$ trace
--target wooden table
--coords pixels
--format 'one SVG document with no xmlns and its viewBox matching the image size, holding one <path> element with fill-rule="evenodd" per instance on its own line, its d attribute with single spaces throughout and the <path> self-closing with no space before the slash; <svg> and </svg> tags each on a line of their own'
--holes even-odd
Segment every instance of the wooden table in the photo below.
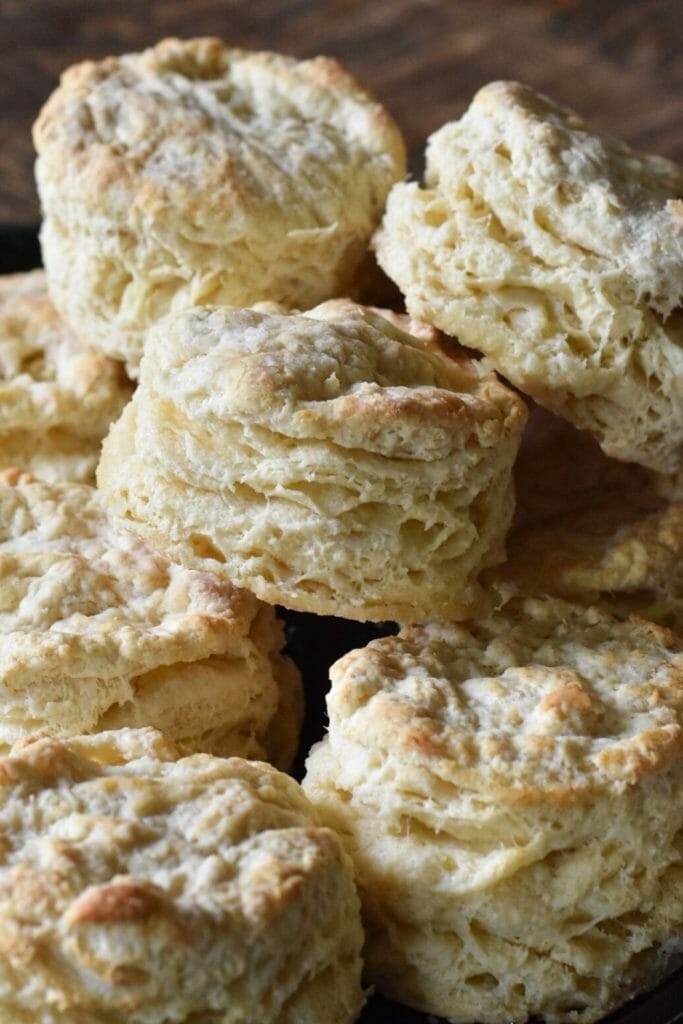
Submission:
<svg viewBox="0 0 683 1024">
<path fill-rule="evenodd" d="M 424 140 L 430 132 L 462 111 L 475 90 L 486 81 L 503 77 L 523 79 L 589 116 L 596 124 L 646 149 L 683 159 L 683 0 L 393 0 L 102 0 L 0 0 L 0 222 L 35 223 L 40 218 L 32 177 L 31 123 L 63 67 L 76 61 L 139 48 L 167 35 L 218 34 L 235 44 L 250 48 L 269 48 L 304 56 L 322 53 L 338 57 L 391 109 L 406 133 L 415 173 L 419 171 Z"/>
</svg>

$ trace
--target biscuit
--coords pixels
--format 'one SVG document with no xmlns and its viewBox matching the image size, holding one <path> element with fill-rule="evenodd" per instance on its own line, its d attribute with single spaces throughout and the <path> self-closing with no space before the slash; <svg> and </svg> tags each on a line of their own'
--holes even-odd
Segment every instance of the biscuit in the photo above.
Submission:
<svg viewBox="0 0 683 1024">
<path fill-rule="evenodd" d="M 579 117 L 517 83 L 496 82 L 482 88 L 463 117 L 442 127 L 428 142 L 425 187 L 401 183 L 392 190 L 376 246 L 380 264 L 405 293 L 408 311 L 487 354 L 505 377 L 537 401 L 594 435 L 608 455 L 670 475 L 680 466 L 683 449 L 683 317 L 680 308 L 683 285 L 683 169 L 662 158 L 637 154 L 622 143 L 593 134 Z"/>
<path fill-rule="evenodd" d="M 300 62 L 285 56 L 227 48 L 218 39 L 167 40 L 142 53 L 80 64 L 68 69 L 35 124 L 36 176 L 44 214 L 41 242 L 53 300 L 74 327 L 136 372 L 147 328 L 168 311 L 195 304 L 246 306 L 265 298 L 304 308 L 349 290 L 381 214 L 390 186 L 405 175 L 405 152 L 400 132 L 385 110 L 335 61 L 321 57 Z"/>
<path fill-rule="evenodd" d="M 578 430 L 568 422 L 533 403 L 529 403 L 529 415 L 514 469 L 516 504 L 514 524 L 516 528 L 526 528 L 563 516 L 598 507 L 610 502 L 616 505 L 620 500 L 624 509 L 633 510 L 634 515 L 659 509 L 663 503 L 660 476 L 637 464 L 621 462 L 607 457 L 590 433 Z"/>
<path fill-rule="evenodd" d="M 555 599 L 529 600 L 466 626 L 415 625 L 349 654 L 332 668 L 328 699 L 329 735 L 310 755 L 304 787 L 325 821 L 338 830 L 354 860 L 365 918 L 367 975 L 379 990 L 410 1005 L 456 1022 L 502 1024 L 538 1016 L 551 1024 L 593 1022 L 662 975 L 683 948 L 683 645 L 666 629 L 644 622 L 623 623 L 604 613 Z"/>
<path fill-rule="evenodd" d="M 589 435 L 580 433 L 569 424 L 536 407 L 527 425 L 515 469 L 517 505 L 515 527 L 507 539 L 507 562 L 489 572 L 481 581 L 504 599 L 521 594 L 531 595 L 550 594 L 587 604 L 599 604 L 621 618 L 635 614 L 683 634 L 683 502 L 667 502 L 661 493 L 661 480 L 640 466 L 609 460 Z"/>
<path fill-rule="evenodd" d="M 37 271 L 0 277 L 0 469 L 19 465 L 50 481 L 68 480 L 93 481 L 102 438 L 130 398 L 132 388 L 119 365 L 76 337 L 59 317 L 48 297 L 44 271 Z"/>
<path fill-rule="evenodd" d="M 79 483 L 94 483 L 101 447 L 101 440 L 79 438 L 70 432 L 57 429 L 41 431 L 14 430 L 6 434 L 0 434 L 0 470 L 16 467 L 21 467 L 32 474 L 50 483 L 73 481 Z"/>
<path fill-rule="evenodd" d="M 314 318 L 333 322 L 346 319 L 350 316 L 367 314 L 381 317 L 403 332 L 418 338 L 429 351 L 443 352 L 449 348 L 449 338 L 432 325 L 403 313 L 388 308 L 373 306 L 364 306 L 348 298 L 330 299 L 309 311 Z M 257 310 L 270 311 L 262 306 L 256 306 Z M 280 312 L 288 312 L 284 308 Z M 301 311 L 304 316 L 307 311 Z"/>
<path fill-rule="evenodd" d="M 0 761 L 0 1011 L 3 1022 L 22 1024 L 226 1024 L 351 1024 L 363 1003 L 360 979 L 362 933 L 351 865 L 334 833 L 320 826 L 313 809 L 295 781 L 264 764 L 200 754 L 185 757 L 154 729 L 116 731 L 65 740 L 42 738 L 20 745 Z"/>
<path fill-rule="evenodd" d="M 482 568 L 502 559 L 503 542 L 513 511 L 511 471 L 525 417 L 524 404 L 492 375 L 482 375 L 476 363 L 447 360 L 374 313 L 351 306 L 345 319 L 311 310 L 303 317 L 205 307 L 169 316 L 150 333 L 136 398 L 109 434 L 98 470 L 98 482 L 108 507 L 124 524 L 185 565 L 222 573 L 263 600 L 299 610 L 363 620 L 446 618 L 466 615 L 483 596 L 475 578 Z"/>
<path fill-rule="evenodd" d="M 327 300 L 310 310 L 290 309 L 280 303 L 265 301 L 252 304 L 249 308 L 261 313 L 272 315 L 298 314 L 332 322 L 342 321 L 355 316 L 369 317 L 371 323 L 374 317 L 379 316 L 401 331 L 419 339 L 423 347 L 430 351 L 467 363 L 476 353 L 467 352 L 452 339 L 430 324 L 393 309 L 371 305 L 365 305 L 350 298 L 346 297 Z M 483 360 L 477 360 L 482 366 L 491 367 Z"/>
<path fill-rule="evenodd" d="M 641 512 L 615 494 L 594 507 L 575 513 L 570 512 L 537 528 L 515 531 L 508 541 L 508 561 L 492 577 L 492 586 L 510 586 L 513 593 L 535 595 L 547 593 L 589 604 L 599 604 L 621 618 L 636 615 L 683 634 L 683 502 L 675 503 L 651 512 Z"/>
<path fill-rule="evenodd" d="M 127 726 L 154 725 L 193 750 L 273 759 L 285 767 L 294 757 L 302 711 L 301 683 L 292 666 L 280 653 L 283 629 L 271 609 L 224 580 L 175 565 L 109 520 L 96 491 L 87 485 L 45 483 L 13 469 L 0 475 L 0 751 L 36 731 L 59 737 Z"/>
</svg>

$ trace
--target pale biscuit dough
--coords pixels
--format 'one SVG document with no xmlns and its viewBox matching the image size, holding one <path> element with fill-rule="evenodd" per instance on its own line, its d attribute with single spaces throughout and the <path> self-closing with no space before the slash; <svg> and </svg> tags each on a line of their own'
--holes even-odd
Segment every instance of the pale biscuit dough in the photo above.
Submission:
<svg viewBox="0 0 683 1024">
<path fill-rule="evenodd" d="M 0 276 L 0 469 L 19 465 L 50 481 L 69 480 L 92 482 L 100 451 L 101 440 L 130 397 L 132 389 L 119 364 L 77 338 L 57 314 L 48 296 L 44 272 L 37 270 L 28 273 Z"/>
<path fill-rule="evenodd" d="M 95 489 L 83 484 L 50 485 L 12 469 L 0 474 L 0 750 L 37 731 L 62 737 L 123 726 L 155 725 L 191 749 L 272 759 L 285 768 L 294 756 L 302 713 L 301 682 L 292 665 L 280 655 L 283 629 L 270 608 L 215 576 L 178 567 L 109 520 Z"/>
<path fill-rule="evenodd" d="M 504 599 L 515 594 L 539 595 L 546 593 L 590 604 L 599 604 L 622 618 L 634 614 L 683 633 L 683 503 L 666 501 L 658 477 L 640 466 L 609 460 L 589 435 L 580 433 L 569 424 L 536 407 L 530 416 L 515 467 L 517 504 L 516 527 L 507 539 L 507 562 L 488 573 L 483 582 Z"/>
<path fill-rule="evenodd" d="M 680 466 L 683 450 L 683 315 L 680 310 L 683 282 L 683 169 L 664 159 L 636 154 L 622 143 L 593 134 L 579 117 L 517 83 L 497 82 L 482 88 L 461 120 L 444 125 L 428 142 L 425 187 L 400 183 L 392 191 L 376 245 L 379 262 L 405 294 L 408 311 L 485 353 L 509 380 L 544 405 L 595 435 L 607 454 L 670 475 Z"/>
<path fill-rule="evenodd" d="M 168 40 L 142 53 L 80 64 L 68 69 L 35 124 L 34 135 L 38 155 L 36 175 L 45 217 L 41 239 L 53 299 L 68 321 L 136 373 L 146 329 L 169 310 L 193 304 L 249 305 L 266 298 L 305 308 L 348 291 L 381 215 L 389 188 L 405 174 L 405 152 L 400 132 L 389 116 L 336 61 L 320 57 L 300 62 L 285 56 L 227 48 L 218 39 Z"/>
<path fill-rule="evenodd" d="M 455 1022 L 505 1024 L 538 1016 L 552 1024 L 594 1022 L 665 972 L 683 947 L 683 647 L 671 632 L 646 622 L 623 623 L 597 610 L 546 598 L 528 601 L 467 626 L 415 626 L 346 655 L 331 671 L 329 736 L 312 751 L 304 787 L 326 822 L 340 832 L 355 862 L 366 924 L 369 979 L 390 996 Z"/>
<path fill-rule="evenodd" d="M 67 740 L 43 738 L 21 745 L 0 761 L 0 1018 L 8 1024 L 228 1024 L 352 1024 L 363 1002 L 360 980 L 362 931 L 350 864 L 335 834 L 321 826 L 297 783 L 266 765 L 199 754 L 186 758 L 154 729 L 110 732 Z"/>
<path fill-rule="evenodd" d="M 110 510 L 126 525 L 185 565 L 223 573 L 264 600 L 299 610 L 370 620 L 464 617 L 483 597 L 476 579 L 481 569 L 500 560 L 513 506 L 511 471 L 526 413 L 522 402 L 492 375 L 483 373 L 475 363 L 446 359 L 376 314 L 351 305 L 342 319 L 323 308 L 298 317 L 206 307 L 170 316 L 150 333 L 136 397 L 107 437 L 98 471 L 99 485 Z"/>
</svg>

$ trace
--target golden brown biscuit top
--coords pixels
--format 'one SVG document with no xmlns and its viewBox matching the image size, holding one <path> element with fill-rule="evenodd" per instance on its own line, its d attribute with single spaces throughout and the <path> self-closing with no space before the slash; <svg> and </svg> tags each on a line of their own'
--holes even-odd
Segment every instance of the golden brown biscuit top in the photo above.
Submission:
<svg viewBox="0 0 683 1024">
<path fill-rule="evenodd" d="M 388 308 L 362 305 L 347 298 L 338 298 L 325 301 L 302 314 L 320 320 L 338 321 L 360 316 L 368 320 L 371 324 L 376 323 L 378 317 L 387 321 L 400 331 L 419 339 L 424 349 L 457 362 L 463 372 L 482 378 L 491 372 L 489 364 L 481 359 L 473 359 L 471 351 L 464 348 L 437 328 L 415 317 Z M 259 311 L 272 312 L 262 303 L 254 306 Z M 281 308 L 272 310 L 274 312 L 289 312 Z"/>
<path fill-rule="evenodd" d="M 419 340 L 397 329 L 381 317 L 353 312 L 346 319 L 316 320 L 314 310 L 304 316 L 267 315 L 253 310 L 233 311 L 201 306 L 167 317 L 149 335 L 140 381 L 145 394 L 154 394 L 159 408 L 171 409 L 185 422 L 217 430 L 219 424 L 237 423 L 266 426 L 290 438 L 328 439 L 347 449 L 358 447 L 396 458 L 441 459 L 472 437 L 484 447 L 495 445 L 503 436 L 520 431 L 525 417 L 524 404 L 492 375 L 483 377 L 427 349 Z"/>
<path fill-rule="evenodd" d="M 316 962 L 291 966 L 289 940 L 303 924 L 319 935 L 319 968 L 330 953 L 324 931 L 341 899 L 353 900 L 349 873 L 339 841 L 330 831 L 319 827 L 312 807 L 296 782 L 267 765 L 200 754 L 180 759 L 178 751 L 155 730 L 123 730 L 69 740 L 37 739 L 18 746 L 0 762 L 0 843 L 3 855 L 0 871 L 0 943 L 17 969 L 16 984 L 26 987 L 26 957 L 30 957 L 32 975 L 53 991 L 62 1010 L 88 1011 L 99 1021 L 104 1010 L 121 1020 L 131 1008 L 143 1006 L 150 1021 L 185 1020 L 194 1012 L 245 999 L 245 978 L 253 996 L 263 1000 L 272 986 L 274 1008 L 302 981 L 297 974 L 316 971 Z M 5 992 L 0 978 L 0 999 L 16 994 Z M 274 965 L 272 979 L 264 963 Z M 43 1003 L 46 987 L 36 997 Z"/>
<path fill-rule="evenodd" d="M 428 148 L 426 183 L 458 194 L 469 185 L 484 198 L 503 225 L 514 228 L 517 239 L 521 232 L 533 252 L 537 235 L 542 238 L 552 266 L 566 263 L 565 245 L 573 247 L 572 260 L 603 258 L 616 262 L 617 273 L 627 272 L 632 302 L 643 298 L 661 314 L 668 315 L 683 298 L 683 168 L 664 158 L 636 153 L 622 142 L 594 133 L 578 115 L 517 82 L 492 82 L 479 91 L 461 120 L 446 125 L 431 137 Z M 556 251 L 547 250 L 554 239 Z"/>
<path fill-rule="evenodd" d="M 144 213 L 158 220 L 165 211 L 171 218 L 180 203 L 186 215 L 178 229 L 189 247 L 219 232 L 223 243 L 244 236 L 249 215 L 256 210 L 276 212 L 296 229 L 331 227 L 339 214 L 339 183 L 355 181 L 358 216 L 366 217 L 368 205 L 379 214 L 386 190 L 404 174 L 405 160 L 401 134 L 389 116 L 334 59 L 318 58 L 302 62 L 272 53 L 257 53 L 226 47 L 216 38 L 167 39 L 145 52 L 80 64 L 68 69 L 35 124 L 34 137 L 40 159 L 62 165 L 64 174 L 74 176 L 84 190 L 83 201 L 115 209 L 128 218 Z M 354 207 L 345 188 L 346 215 L 354 217 Z M 226 214 L 237 214 L 227 225 Z"/>
<path fill-rule="evenodd" d="M 0 431 L 27 429 L 34 431 L 57 427 L 70 430 L 82 437 L 101 438 L 130 396 L 132 389 L 120 365 L 78 339 L 57 314 L 48 296 L 44 271 L 37 271 L 0 277 Z"/>
<path fill-rule="evenodd" d="M 203 658 L 229 650 L 235 639 L 246 635 L 258 604 L 252 596 L 207 573 L 186 570 L 174 564 L 110 521 L 95 490 L 87 485 L 45 483 L 15 469 L 0 472 L 0 664 L 4 689 L 19 692 L 40 680 L 95 677 L 110 679 L 125 675 L 138 675 L 156 666 Z"/>
<path fill-rule="evenodd" d="M 549 598 L 519 602 L 490 618 L 465 626 L 415 625 L 344 656 L 330 671 L 333 685 L 328 700 L 332 734 L 341 735 L 372 752 L 375 758 L 407 760 L 428 767 L 432 774 L 465 790 L 487 794 L 500 801 L 572 800 L 599 788 L 624 788 L 650 773 L 666 771 L 683 753 L 683 646 L 669 631 L 642 621 L 621 622 L 596 610 Z"/>
</svg>

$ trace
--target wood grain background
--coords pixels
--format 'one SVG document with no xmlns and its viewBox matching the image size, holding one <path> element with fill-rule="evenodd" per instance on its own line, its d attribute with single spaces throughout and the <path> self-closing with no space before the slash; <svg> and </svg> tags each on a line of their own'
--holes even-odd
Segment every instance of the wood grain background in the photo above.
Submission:
<svg viewBox="0 0 683 1024">
<path fill-rule="evenodd" d="M 218 34 L 235 44 L 251 48 L 269 48 L 304 56 L 322 53 L 338 57 L 391 109 L 406 133 L 414 171 L 419 171 L 424 140 L 431 131 L 463 110 L 475 89 L 490 79 L 505 77 L 524 79 L 584 113 L 597 124 L 646 149 L 683 159 L 683 0 L 373 0 L 83 0 L 0 0 L 0 222 L 37 223 L 39 212 L 33 184 L 30 127 L 39 107 L 57 82 L 60 69 L 77 60 L 137 49 L 166 35 Z"/>
</svg>

